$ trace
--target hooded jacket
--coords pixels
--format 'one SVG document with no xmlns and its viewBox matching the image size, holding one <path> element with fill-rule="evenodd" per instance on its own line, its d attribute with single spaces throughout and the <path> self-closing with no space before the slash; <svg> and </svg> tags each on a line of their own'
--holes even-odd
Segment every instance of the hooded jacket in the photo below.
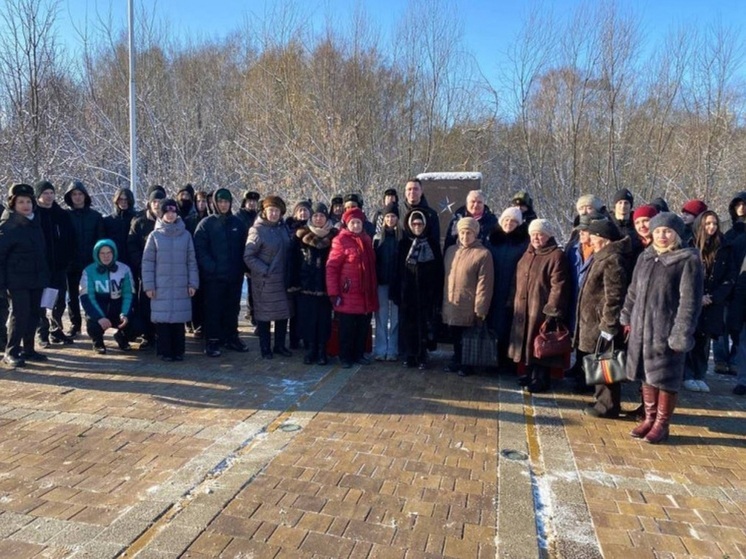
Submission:
<svg viewBox="0 0 746 559">
<path fill-rule="evenodd" d="M 117 247 L 120 261 L 132 267 L 132 262 L 130 258 L 128 244 L 127 240 L 131 225 L 136 216 L 134 195 L 129 188 L 119 188 L 115 193 L 113 200 L 113 209 L 112 213 L 104 218 L 104 233 L 105 237 L 114 241 Z M 127 210 L 122 211 L 118 206 L 117 201 L 122 194 L 126 196 L 129 202 L 129 206 Z"/>
<path fill-rule="evenodd" d="M 178 218 L 174 223 L 166 223 L 161 220 L 157 221 L 154 230 L 147 239 L 142 260 L 142 285 L 143 291 L 155 290 L 156 297 L 150 300 L 152 322 L 173 324 L 187 322 L 192 319 L 192 302 L 188 292 L 188 288 L 199 289 L 199 277 L 193 241 L 182 219 Z"/>
<path fill-rule="evenodd" d="M 91 208 L 91 198 L 82 182 L 73 181 L 69 186 L 64 195 L 64 201 L 68 205 L 71 219 L 76 239 L 76 251 L 73 266 L 81 270 L 90 263 L 94 245 L 105 236 L 103 218 L 99 212 Z M 74 190 L 80 190 L 85 195 L 83 208 L 75 209 L 72 203 L 71 195 Z"/>
<path fill-rule="evenodd" d="M 48 285 L 49 277 L 44 238 L 38 215 L 35 213 L 32 220 L 10 209 L 5 209 L 0 218 L 0 290 L 42 289 Z"/>
<path fill-rule="evenodd" d="M 640 379 L 660 389 L 678 393 L 682 384 L 686 353 L 694 347 L 694 334 L 702 306 L 703 286 L 703 269 L 699 253 L 695 248 L 682 248 L 659 255 L 651 245 L 638 258 L 627 293 L 620 320 L 621 324 L 630 326 L 626 368 L 628 380 Z"/>
<path fill-rule="evenodd" d="M 150 234 L 154 229 L 157 218 L 149 207 L 144 210 L 144 214 L 134 219 L 131 223 L 127 239 L 127 244 L 129 256 L 134 277 L 140 278 L 141 274 L 141 263 L 147 239 Z"/>
<path fill-rule="evenodd" d="M 423 212 L 427 221 L 429 232 L 428 238 L 429 238 L 440 244 L 441 240 L 440 233 L 440 224 L 438 212 L 430 207 L 424 193 L 423 192 L 419 203 L 415 205 L 411 205 L 405 198 L 403 201 L 404 214 L 407 215 L 413 210 L 417 209 Z"/>
<path fill-rule="evenodd" d="M 96 243 L 92 251 L 93 262 L 84 268 L 80 282 L 80 301 L 88 317 L 93 320 L 98 320 L 105 317 L 110 317 L 115 314 L 129 316 L 132 310 L 134 283 L 130 268 L 125 264 L 117 261 L 117 249 L 115 243 L 108 239 L 102 239 Z M 113 250 L 113 261 L 108 267 L 104 266 L 99 259 L 99 252 L 105 245 Z"/>
</svg>

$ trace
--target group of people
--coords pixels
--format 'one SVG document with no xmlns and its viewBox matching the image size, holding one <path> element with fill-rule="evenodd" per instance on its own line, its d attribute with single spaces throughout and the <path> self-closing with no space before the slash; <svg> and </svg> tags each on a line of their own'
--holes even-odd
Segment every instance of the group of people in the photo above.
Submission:
<svg viewBox="0 0 746 559">
<path fill-rule="evenodd" d="M 81 331 L 83 309 L 94 352 L 105 353 L 104 332 L 113 328 L 116 345 L 126 352 L 137 336 L 142 350 L 154 345 L 163 361 L 184 360 L 186 330 L 203 339 L 205 355 L 218 358 L 224 348 L 240 352 L 249 351 L 237 332 L 243 286 L 248 281 L 248 316 L 256 327 L 262 359 L 292 355 L 291 350 L 303 346 L 305 363 L 328 364 L 327 345 L 337 320 L 341 367 L 371 363 L 365 352 L 375 320 L 374 361 L 403 361 L 406 367 L 428 369 L 430 352 L 446 333 L 454 352 L 445 370 L 467 376 L 471 370 L 462 352 L 467 329 L 485 326 L 496 334 L 500 366 L 518 372 L 520 382 L 531 392 L 547 391 L 554 371 L 574 373 L 579 390 L 586 390 L 582 358 L 608 342 L 627 349 L 628 380 L 640 380 L 644 420 L 631 434 L 653 443 L 665 440 L 679 390 L 710 391 L 705 381 L 711 340 L 715 340 L 716 372 L 739 374 L 735 394 L 746 394 L 746 351 L 740 341 L 746 320 L 746 193 L 738 193 L 730 203 L 731 228 L 725 233 L 718 215 L 701 200 L 690 200 L 673 213 L 661 198 L 635 208 L 632 192 L 622 188 L 607 205 L 594 194 L 580 196 L 570 241 L 562 248 L 552 222 L 537 217 L 529 193 L 517 192 L 499 215 L 491 211 L 481 190 L 470 191 L 441 236 L 439 214 L 429 206 L 419 179 L 409 179 L 400 201 L 397 189 L 385 189 L 380 208 L 367 217 L 360 195 L 335 196 L 330 204 L 301 200 L 290 211 L 282 197 L 247 190 L 234 214 L 232 192 L 223 187 L 210 194 L 186 185 L 171 198 L 159 185 L 149 189 L 146 209 L 137 213 L 133 193 L 124 187 L 114 194 L 112 212 L 105 217 L 91 207 L 91 198 L 82 182 L 72 181 L 63 195 L 67 210 L 58 205 L 55 187 L 49 182 L 12 185 L 0 222 L 0 335 L 5 343 L 4 363 L 12 368 L 46 358 L 34 345 L 70 344 Z M 576 366 L 569 368 L 570 353 L 548 357 L 537 355 L 534 342 L 546 328 L 567 328 L 571 333 Z M 617 418 L 621 411 L 620 383 L 597 385 L 588 414 L 598 417 Z M 42 297 L 51 294 L 51 310 L 41 308 Z M 66 308 L 70 323 L 66 331 L 61 323 Z"/>
</svg>

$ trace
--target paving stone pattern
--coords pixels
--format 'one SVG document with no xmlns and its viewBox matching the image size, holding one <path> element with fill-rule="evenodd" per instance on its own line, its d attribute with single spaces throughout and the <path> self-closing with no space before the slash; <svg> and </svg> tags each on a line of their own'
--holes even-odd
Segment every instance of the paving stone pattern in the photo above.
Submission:
<svg viewBox="0 0 746 559">
<path fill-rule="evenodd" d="M 731 396 L 732 378 L 709 375 L 711 394 L 684 394 L 667 445 L 651 446 L 627 437 L 634 422 L 596 420 L 580 413 L 589 398 L 571 394 L 561 382 L 552 394 L 530 397 L 518 390 L 513 378 L 484 374 L 463 378 L 440 372 L 449 353 L 436 352 L 433 369 L 425 373 L 389 363 L 349 369 L 302 365 L 300 352 L 288 359 L 260 360 L 256 338 L 245 337 L 253 349 L 249 354 L 228 353 L 216 360 L 203 357 L 198 342 L 190 340 L 185 363 L 162 363 L 150 352 L 94 355 L 83 338 L 72 347 L 49 349 L 50 363 L 0 373 L 0 558 L 160 558 L 361 557 L 367 558 L 596 557 L 709 557 L 734 559 L 746 555 L 746 399 Z M 507 459 L 499 454 L 505 448 L 524 452 L 528 460 Z M 626 408 L 631 408 L 637 395 L 632 384 L 625 387 Z"/>
</svg>

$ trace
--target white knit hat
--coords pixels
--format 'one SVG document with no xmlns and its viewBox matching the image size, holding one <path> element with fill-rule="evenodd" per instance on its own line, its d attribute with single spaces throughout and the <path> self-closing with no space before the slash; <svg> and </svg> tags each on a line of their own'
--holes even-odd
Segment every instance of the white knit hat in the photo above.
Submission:
<svg viewBox="0 0 746 559">
<path fill-rule="evenodd" d="M 498 223 L 502 223 L 503 220 L 507 217 L 517 222 L 519 225 L 523 223 L 523 215 L 521 211 L 518 207 L 510 207 L 502 212 L 498 221 Z"/>
<path fill-rule="evenodd" d="M 530 224 L 528 229 L 530 234 L 536 232 L 540 232 L 545 234 L 550 237 L 554 237 L 555 233 L 553 228 L 548 220 L 544 219 L 534 219 Z"/>
</svg>

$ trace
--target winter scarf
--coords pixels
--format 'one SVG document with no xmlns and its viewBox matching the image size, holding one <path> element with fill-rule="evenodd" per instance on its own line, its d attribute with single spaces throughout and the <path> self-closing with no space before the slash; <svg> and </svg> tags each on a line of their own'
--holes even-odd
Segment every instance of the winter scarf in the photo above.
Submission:
<svg viewBox="0 0 746 559">
<path fill-rule="evenodd" d="M 406 256 L 406 262 L 408 266 L 413 266 L 419 263 L 430 262 L 435 258 L 431 247 L 426 237 L 415 237 Z"/>
</svg>

